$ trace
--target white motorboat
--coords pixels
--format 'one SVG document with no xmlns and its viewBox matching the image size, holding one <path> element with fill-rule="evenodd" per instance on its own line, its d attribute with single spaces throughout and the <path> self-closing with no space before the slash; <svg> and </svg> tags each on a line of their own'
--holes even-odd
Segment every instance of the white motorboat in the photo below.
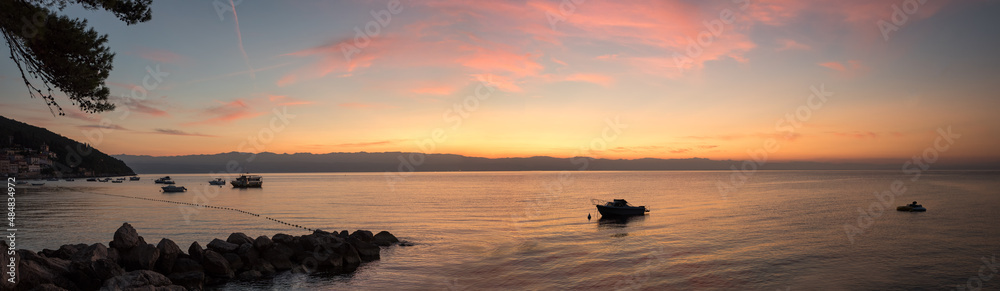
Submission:
<svg viewBox="0 0 1000 291">
<path fill-rule="evenodd" d="M 170 176 L 164 176 L 166 177 L 162 177 L 155 180 L 154 183 L 165 184 L 170 184 L 165 182 L 170 181 L 172 181 L 171 180 Z"/>
<path fill-rule="evenodd" d="M 594 202 L 604 202 L 603 204 L 595 203 L 598 210 L 602 216 L 624 216 L 643 215 L 650 210 L 643 206 L 632 206 L 624 199 L 615 199 L 609 202 L 597 200 Z"/>
<path fill-rule="evenodd" d="M 222 186 L 226 185 L 226 180 L 225 180 L 221 178 L 216 178 L 215 180 L 209 181 L 209 184 L 212 185 Z"/>
</svg>

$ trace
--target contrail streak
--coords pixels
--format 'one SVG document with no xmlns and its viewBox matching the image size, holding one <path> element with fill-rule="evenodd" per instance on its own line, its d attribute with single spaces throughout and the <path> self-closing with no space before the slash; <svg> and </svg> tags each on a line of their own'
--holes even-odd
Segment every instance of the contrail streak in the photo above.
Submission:
<svg viewBox="0 0 1000 291">
<path fill-rule="evenodd" d="M 255 72 L 252 66 L 250 65 L 247 54 L 245 51 L 242 40 L 239 23 L 238 18 L 236 11 L 235 5 L 232 0 L 230 0 L 231 7 L 234 15 L 236 31 L 238 39 L 238 44 L 246 65 L 250 73 L 252 79 L 255 79 Z"/>
</svg>

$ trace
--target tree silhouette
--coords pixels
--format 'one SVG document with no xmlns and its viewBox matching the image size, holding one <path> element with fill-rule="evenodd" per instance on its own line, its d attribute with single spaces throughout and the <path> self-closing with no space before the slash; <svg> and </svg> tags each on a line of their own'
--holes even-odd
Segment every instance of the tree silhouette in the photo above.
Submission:
<svg viewBox="0 0 1000 291">
<path fill-rule="evenodd" d="M 104 82 L 112 69 L 114 54 L 106 45 L 108 35 L 100 35 L 93 29 L 87 27 L 87 21 L 56 14 L 70 4 L 77 4 L 88 10 L 102 9 L 111 12 L 122 21 L 129 25 L 151 20 L 150 0 L 0 0 L 0 30 L 9 47 L 11 58 L 17 66 L 31 98 L 42 97 L 53 114 L 65 115 L 53 96 L 53 88 L 66 94 L 72 104 L 89 113 L 96 113 L 113 110 L 116 106 L 107 99 L 110 93 Z M 42 86 L 36 86 L 29 78 L 41 80 Z"/>
</svg>

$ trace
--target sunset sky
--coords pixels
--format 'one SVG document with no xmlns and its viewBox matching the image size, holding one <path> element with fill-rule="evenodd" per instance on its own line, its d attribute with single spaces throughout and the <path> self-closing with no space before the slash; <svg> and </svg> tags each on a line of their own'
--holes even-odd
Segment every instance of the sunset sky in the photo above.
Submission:
<svg viewBox="0 0 1000 291">
<path fill-rule="evenodd" d="M 438 133 L 439 141 L 428 152 L 490 157 L 569 156 L 744 159 L 771 137 L 781 146 L 770 157 L 775 160 L 901 162 L 933 145 L 940 127 L 962 135 L 941 157 L 954 161 L 1000 161 L 1000 94 L 995 86 L 1000 79 L 1000 3 L 993 1 L 824 1 L 662 1 L 402 1 L 395 7 L 388 1 L 155 1 L 150 22 L 127 26 L 107 12 L 68 7 L 63 13 L 87 19 L 97 31 L 108 34 L 110 48 L 118 54 L 108 83 L 119 109 L 97 115 L 83 114 L 60 96 L 66 116 L 54 117 L 42 100 L 29 98 L 16 67 L 7 57 L 0 61 L 0 114 L 91 144 L 108 154 L 180 155 L 238 151 L 290 153 L 422 151 L 418 144 Z M 821 87 L 832 96 L 808 109 L 810 94 Z M 610 119 L 628 126 L 605 133 Z M 294 118 L 276 119 L 275 112 L 286 112 Z M 150 78 L 147 67 L 161 72 Z"/>
</svg>

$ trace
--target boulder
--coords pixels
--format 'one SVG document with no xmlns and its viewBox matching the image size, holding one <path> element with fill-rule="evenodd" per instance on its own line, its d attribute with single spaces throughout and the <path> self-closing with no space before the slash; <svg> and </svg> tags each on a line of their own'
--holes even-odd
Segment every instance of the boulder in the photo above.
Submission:
<svg viewBox="0 0 1000 291">
<path fill-rule="evenodd" d="M 381 248 L 379 246 L 363 241 L 357 239 L 353 236 L 346 241 L 354 247 L 357 251 L 361 260 L 365 262 L 368 262 L 380 259 L 380 252 Z"/>
<path fill-rule="evenodd" d="M 262 235 L 255 239 L 253 246 L 259 251 L 263 251 L 269 248 L 273 245 L 273 241 L 269 238 L 266 236 Z"/>
<path fill-rule="evenodd" d="M 290 235 L 280 233 L 273 236 L 272 235 L 272 240 L 274 243 L 289 244 L 289 245 L 293 243 L 294 239 L 294 237 Z"/>
<path fill-rule="evenodd" d="M 170 239 L 162 238 L 156 247 L 159 252 L 159 258 L 157 261 L 155 269 L 159 272 L 164 274 L 168 274 L 172 272 L 173 265 L 178 257 L 182 252 L 178 245 Z"/>
<path fill-rule="evenodd" d="M 244 269 L 244 264 L 242 260 L 237 254 L 233 253 L 227 253 L 223 254 L 223 256 L 229 263 L 230 269 L 236 272 Z"/>
<path fill-rule="evenodd" d="M 291 258 L 294 252 L 291 248 L 284 244 L 275 244 L 275 245 L 262 253 L 262 258 L 273 266 L 277 270 L 286 270 L 290 269 L 294 266 L 291 260 Z"/>
<path fill-rule="evenodd" d="M 335 235 L 341 238 L 346 239 L 349 237 L 349 232 L 347 230 L 343 230 L 337 234 Z"/>
<path fill-rule="evenodd" d="M 193 260 L 199 262 L 203 261 L 203 255 L 205 250 L 203 249 L 197 241 L 196 241 L 191 244 L 191 245 L 188 250 L 188 254 L 191 258 Z"/>
<path fill-rule="evenodd" d="M 245 243 L 238 249 L 236 253 L 242 260 L 245 266 L 248 268 L 260 263 L 260 254 L 258 250 L 251 244 Z"/>
<path fill-rule="evenodd" d="M 33 252 L 21 249 L 15 251 L 15 255 L 20 262 L 18 268 L 18 272 L 19 280 L 15 289 L 27 290 L 43 284 L 51 283 L 61 288 L 72 290 L 80 289 L 71 279 L 70 261 L 62 259 L 45 257 Z"/>
<path fill-rule="evenodd" d="M 201 271 L 191 271 L 187 272 L 176 272 L 169 275 L 168 277 L 171 281 L 174 284 L 182 286 L 188 290 L 203 290 L 206 277 L 205 273 Z"/>
<path fill-rule="evenodd" d="M 50 283 L 45 283 L 47 284 L 42 284 L 35 287 L 30 290 L 32 291 L 63 291 L 68 290 L 63 288 L 62 288 Z"/>
<path fill-rule="evenodd" d="M 358 252 L 352 245 L 348 243 L 344 243 L 339 246 L 336 252 L 341 255 L 342 261 L 342 272 L 347 272 L 347 273 L 355 271 L 362 261 Z"/>
<path fill-rule="evenodd" d="M 389 246 L 393 244 L 400 242 L 395 236 L 390 233 L 386 231 L 382 231 L 373 236 L 371 243 L 380 246 Z"/>
<path fill-rule="evenodd" d="M 264 260 L 260 260 L 262 261 L 258 264 L 252 266 L 251 269 L 259 272 L 265 276 L 270 276 L 275 274 L 276 270 L 273 265 L 268 262 Z"/>
<path fill-rule="evenodd" d="M 134 228 L 128 223 L 124 223 L 114 234 L 113 244 L 115 248 L 120 249 L 129 249 L 138 245 L 139 245 L 140 240 L 139 236 Z"/>
<path fill-rule="evenodd" d="M 203 266 L 198 262 L 188 258 L 178 258 L 175 262 L 172 268 L 173 273 L 198 272 L 203 272 L 204 270 Z"/>
<path fill-rule="evenodd" d="M 247 271 L 241 272 L 236 278 L 237 280 L 248 281 L 258 279 L 264 276 L 261 272 L 254 270 L 249 270 Z"/>
<path fill-rule="evenodd" d="M 95 243 L 80 250 L 73 254 L 73 256 L 69 259 L 74 262 L 93 262 L 102 259 L 108 259 L 112 261 L 117 263 L 117 258 L 111 258 L 109 254 L 109 249 L 100 243 Z"/>
<path fill-rule="evenodd" d="M 370 242 L 374 236 L 371 231 L 363 230 L 357 230 L 349 236 L 352 238 L 355 238 L 362 241 L 366 242 Z"/>
<path fill-rule="evenodd" d="M 141 244 L 125 251 L 121 256 L 121 263 L 126 271 L 145 270 L 151 270 L 155 268 L 156 261 L 159 259 L 159 250 L 151 244 Z"/>
<path fill-rule="evenodd" d="M 171 280 L 165 276 L 154 271 L 148 270 L 135 270 L 112 278 L 105 281 L 102 290 L 185 290 L 184 288 L 176 285 L 172 285 Z"/>
<path fill-rule="evenodd" d="M 213 250 L 206 250 L 204 254 L 204 260 L 202 264 L 207 275 L 219 277 L 230 278 L 234 277 L 234 273 L 229 264 L 228 260 L 221 254 Z"/>
<path fill-rule="evenodd" d="M 71 260 L 71 258 L 79 249 L 77 245 L 63 245 L 58 249 L 49 254 L 44 254 L 48 257 L 52 257 L 59 258 L 67 260 Z"/>
<path fill-rule="evenodd" d="M 253 239 L 243 233 L 232 233 L 227 239 L 226 241 L 230 243 L 235 244 L 238 246 L 243 244 L 246 243 L 253 243 Z"/>
<path fill-rule="evenodd" d="M 239 245 L 218 239 L 213 239 L 207 246 L 208 249 L 213 250 L 219 253 L 226 253 L 235 252 L 239 247 Z"/>
<path fill-rule="evenodd" d="M 124 274 L 125 272 L 117 263 L 107 258 L 103 258 L 92 261 L 75 261 L 71 263 L 69 278 L 74 281 L 76 285 L 86 290 L 98 289 L 108 279 L 119 276 Z"/>
</svg>

